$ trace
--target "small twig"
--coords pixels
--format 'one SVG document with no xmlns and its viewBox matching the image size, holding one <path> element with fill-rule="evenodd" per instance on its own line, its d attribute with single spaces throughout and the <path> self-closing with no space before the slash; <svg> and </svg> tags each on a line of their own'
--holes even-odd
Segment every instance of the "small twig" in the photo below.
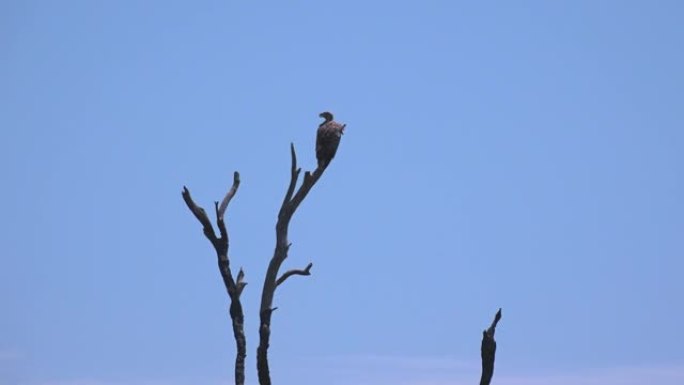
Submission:
<svg viewBox="0 0 684 385">
<path fill-rule="evenodd" d="M 286 272 L 280 277 L 278 278 L 276 282 L 276 286 L 278 286 L 284 282 L 290 277 L 294 275 L 308 276 L 311 275 L 310 270 L 314 264 L 310 263 L 303 269 L 293 269 Z"/>
<path fill-rule="evenodd" d="M 244 281 L 244 273 L 242 268 L 240 268 L 237 279 L 236 284 L 238 292 L 238 296 L 241 295 L 244 288 L 247 284 L 248 283 Z"/>
<path fill-rule="evenodd" d="M 301 168 L 297 168 L 297 159 L 295 150 L 293 142 L 291 145 L 291 178 L 290 183 L 286 192 L 279 214 L 279 218 L 284 215 L 286 215 L 285 211 L 289 205 L 288 205 L 294 193 L 300 172 L 301 172 Z"/>
<path fill-rule="evenodd" d="M 183 188 L 182 196 L 186 204 L 191 211 L 197 219 L 203 226 L 203 231 L 206 237 L 214 244 L 217 239 L 212 225 L 207 215 L 205 210 L 201 207 L 195 204 L 191 196 L 189 189 L 185 185 Z"/>
<path fill-rule="evenodd" d="M 218 210 L 219 218 L 217 219 L 223 219 L 226 209 L 229 203 L 235 195 L 240 184 L 240 174 L 235 170 L 233 178 L 233 184 L 231 188 L 227 193 L 221 203 Z"/>
<path fill-rule="evenodd" d="M 496 326 L 501 318 L 502 311 L 501 307 L 497 312 L 494 319 L 489 328 L 483 331 L 483 337 L 481 347 L 482 371 L 480 385 L 489 385 L 493 376 L 496 348 L 496 342 L 494 338 Z"/>
</svg>

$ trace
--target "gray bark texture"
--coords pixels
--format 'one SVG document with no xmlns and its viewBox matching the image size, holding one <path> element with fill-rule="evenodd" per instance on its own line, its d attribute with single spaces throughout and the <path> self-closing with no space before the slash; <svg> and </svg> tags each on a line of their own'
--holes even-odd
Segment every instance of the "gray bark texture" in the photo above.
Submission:
<svg viewBox="0 0 684 385">
<path fill-rule="evenodd" d="M 294 145 L 291 143 L 291 180 L 278 215 L 276 227 L 276 243 L 273 257 L 270 261 L 265 277 L 260 308 L 260 324 L 259 333 L 260 341 L 257 351 L 257 362 L 258 378 L 260 385 L 271 385 L 270 373 L 268 359 L 268 353 L 271 325 L 271 317 L 274 310 L 273 301 L 276 289 L 290 277 L 296 275 L 309 276 L 312 262 L 303 269 L 290 270 L 278 276 L 282 264 L 288 256 L 288 252 L 291 245 L 288 240 L 288 231 L 290 220 L 297 209 L 312 188 L 323 174 L 325 167 L 318 167 L 313 173 L 306 171 L 300 188 L 295 192 L 296 185 L 301 171 L 297 166 L 297 160 Z"/>
<path fill-rule="evenodd" d="M 205 210 L 193 201 L 189 190 L 184 186 L 182 196 L 187 206 L 203 227 L 203 233 L 216 250 L 219 270 L 231 302 L 229 311 L 232 322 L 233 332 L 237 350 L 235 361 L 235 385 L 244 385 L 245 377 L 246 340 L 244 332 L 244 315 L 240 298 L 243 290 L 247 283 L 244 280 L 244 273 L 241 268 L 235 280 L 230 268 L 230 260 L 228 255 L 229 241 L 227 230 L 224 219 L 225 212 L 229 203 L 236 193 L 240 183 L 239 173 L 235 171 L 232 186 L 221 202 L 215 202 L 216 222 L 221 236 L 217 237 L 210 220 Z"/>
</svg>

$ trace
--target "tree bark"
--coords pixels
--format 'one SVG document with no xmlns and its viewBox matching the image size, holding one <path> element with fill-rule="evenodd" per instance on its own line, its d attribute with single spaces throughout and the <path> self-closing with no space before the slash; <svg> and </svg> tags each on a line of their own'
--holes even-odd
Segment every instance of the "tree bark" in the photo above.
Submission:
<svg viewBox="0 0 684 385">
<path fill-rule="evenodd" d="M 480 385 L 489 385 L 493 376 L 496 347 L 496 342 L 494 338 L 495 329 L 501 317 L 501 308 L 497 312 L 493 321 L 489 328 L 483 331 L 483 337 L 481 347 L 482 371 Z"/>
<path fill-rule="evenodd" d="M 260 326 L 259 331 L 260 343 L 257 349 L 257 363 L 258 377 L 260 385 L 271 385 L 270 373 L 268 359 L 268 352 L 270 337 L 271 317 L 274 310 L 273 301 L 276 289 L 290 277 L 296 275 L 310 276 L 311 263 L 304 269 L 291 270 L 278 277 L 280 267 L 287 257 L 291 245 L 288 240 L 288 229 L 291 218 L 303 200 L 322 175 L 325 168 L 318 167 L 313 173 L 305 172 L 302 184 L 295 193 L 296 186 L 301 169 L 297 167 L 297 160 L 294 145 L 291 143 L 291 180 L 280 209 L 276 226 L 276 244 L 273 256 L 268 267 L 263 286 L 260 310 Z"/>
<path fill-rule="evenodd" d="M 227 230 L 224 220 L 225 212 L 229 203 L 236 193 L 240 183 L 239 172 L 234 172 L 233 185 L 221 202 L 214 202 L 217 225 L 219 229 L 220 237 L 217 237 L 205 210 L 193 201 L 189 191 L 185 185 L 182 194 L 184 201 L 190 210 L 202 225 L 204 234 L 212 244 L 216 251 L 218 263 L 218 267 L 231 302 L 229 311 L 232 322 L 233 332 L 237 350 L 235 361 L 235 385 L 244 385 L 245 379 L 246 340 L 244 332 L 244 315 L 240 297 L 244 288 L 247 284 L 244 280 L 244 273 L 241 268 L 235 280 L 230 268 L 230 260 L 228 255 L 229 241 Z"/>
</svg>

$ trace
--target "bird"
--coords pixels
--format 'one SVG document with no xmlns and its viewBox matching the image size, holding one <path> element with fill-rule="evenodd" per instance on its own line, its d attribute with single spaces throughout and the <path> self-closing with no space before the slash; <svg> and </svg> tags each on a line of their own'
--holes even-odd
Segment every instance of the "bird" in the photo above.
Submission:
<svg viewBox="0 0 684 385">
<path fill-rule="evenodd" d="M 317 131 L 316 148 L 316 155 L 318 162 L 318 168 L 324 170 L 335 156 L 337 150 L 346 125 L 338 123 L 333 120 L 333 114 L 327 111 L 326 111 L 319 114 L 319 116 L 325 120 L 319 126 Z"/>
</svg>

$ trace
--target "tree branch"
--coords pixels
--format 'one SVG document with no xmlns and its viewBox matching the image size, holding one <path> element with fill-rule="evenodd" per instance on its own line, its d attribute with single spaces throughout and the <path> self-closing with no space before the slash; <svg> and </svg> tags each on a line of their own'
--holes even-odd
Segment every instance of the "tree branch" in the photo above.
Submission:
<svg viewBox="0 0 684 385">
<path fill-rule="evenodd" d="M 231 188 L 227 193 L 220 205 L 218 211 L 219 216 L 216 220 L 222 220 L 224 216 L 226 210 L 229 203 L 235 195 L 240 184 L 240 177 L 239 173 L 235 170 L 233 178 L 233 184 Z"/>
<path fill-rule="evenodd" d="M 197 219 L 203 226 L 203 231 L 205 235 L 214 246 L 217 240 L 214 230 L 205 210 L 201 207 L 196 205 L 192 199 L 190 192 L 185 185 L 183 188 L 182 196 L 186 204 L 191 211 Z"/>
<path fill-rule="evenodd" d="M 308 276 L 311 275 L 310 270 L 314 264 L 310 263 L 303 269 L 293 269 L 286 272 L 280 277 L 278 278 L 276 282 L 276 286 L 278 286 L 284 282 L 290 277 L 294 275 Z"/>
<path fill-rule="evenodd" d="M 481 347 L 482 371 L 480 385 L 489 385 L 493 376 L 496 347 L 496 342 L 494 338 L 495 329 L 502 316 L 501 307 L 497 312 L 494 319 L 489 328 L 483 331 L 483 337 Z"/>
<path fill-rule="evenodd" d="M 305 172 L 303 181 L 295 194 L 295 189 L 301 169 L 297 167 L 297 160 L 294 145 L 291 143 L 291 179 L 279 212 L 276 228 L 276 244 L 273 256 L 269 264 L 263 286 L 260 310 L 260 326 L 259 331 L 260 343 L 257 349 L 257 362 L 258 376 L 260 385 L 271 385 L 270 373 L 268 361 L 268 352 L 270 336 L 271 317 L 274 309 L 273 302 L 276 288 L 292 275 L 310 275 L 311 263 L 303 270 L 290 270 L 278 278 L 280 267 L 288 255 L 290 244 L 288 240 L 288 231 L 290 220 L 301 203 L 305 199 L 309 192 L 323 174 L 324 169 L 317 168 L 312 175 L 309 171 Z"/>
<path fill-rule="evenodd" d="M 232 186 L 220 204 L 215 202 L 216 219 L 220 234 L 218 238 L 204 209 L 195 204 L 191 197 L 189 190 L 184 186 L 182 196 L 187 206 L 202 225 L 204 234 L 214 247 L 217 255 L 218 265 L 223 281 L 231 301 L 230 312 L 237 351 L 235 361 L 235 385 L 243 385 L 245 381 L 246 338 L 244 332 L 244 314 L 240 300 L 240 296 L 247 283 L 244 280 L 244 273 L 241 268 L 235 281 L 230 268 L 230 261 L 228 255 L 229 241 L 227 229 L 224 220 L 225 212 L 230 201 L 236 193 L 240 183 L 239 173 L 235 171 Z"/>
<path fill-rule="evenodd" d="M 285 215 L 284 211 L 287 207 L 289 202 L 290 201 L 295 190 L 296 184 L 300 173 L 302 168 L 297 168 L 297 161 L 295 149 L 293 143 L 291 143 L 291 180 L 289 185 L 285 196 L 279 213 L 279 217 Z"/>
</svg>

